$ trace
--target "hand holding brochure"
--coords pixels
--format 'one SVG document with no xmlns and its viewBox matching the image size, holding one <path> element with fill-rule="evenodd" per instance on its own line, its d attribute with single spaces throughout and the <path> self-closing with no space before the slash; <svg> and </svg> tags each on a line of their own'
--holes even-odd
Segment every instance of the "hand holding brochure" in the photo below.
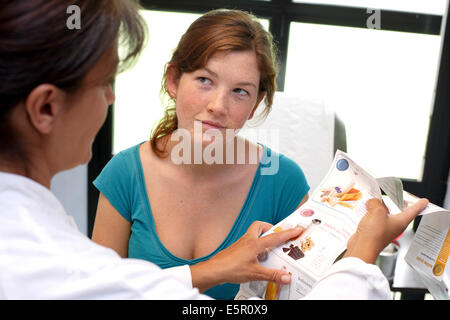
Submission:
<svg viewBox="0 0 450 320">
<path fill-rule="evenodd" d="M 376 179 L 353 161 L 343 151 L 337 151 L 330 169 L 309 200 L 281 222 L 271 228 L 266 234 L 277 232 L 297 226 L 302 226 L 305 230 L 301 236 L 271 250 L 261 263 L 264 267 L 281 269 L 290 273 L 292 278 L 290 285 L 279 285 L 275 283 L 264 281 L 257 281 L 241 284 L 240 290 L 234 299 L 246 299 L 257 296 L 261 298 L 274 300 L 297 299 L 301 298 L 307 294 L 318 280 L 323 277 L 334 262 L 339 259 L 345 250 L 347 242 L 356 230 L 360 220 L 367 213 L 365 203 L 372 198 L 382 199 L 381 187 L 384 192 L 399 208 L 403 208 L 404 196 L 400 179 L 394 178 L 386 178 Z M 447 211 L 447 218 L 450 216 Z"/>
</svg>

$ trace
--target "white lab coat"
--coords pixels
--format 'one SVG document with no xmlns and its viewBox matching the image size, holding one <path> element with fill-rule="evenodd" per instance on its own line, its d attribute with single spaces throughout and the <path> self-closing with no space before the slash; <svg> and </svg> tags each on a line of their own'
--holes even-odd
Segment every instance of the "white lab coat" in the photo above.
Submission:
<svg viewBox="0 0 450 320">
<path fill-rule="evenodd" d="M 0 299 L 209 299 L 192 286 L 191 272 L 188 266 L 177 267 L 163 270 L 150 262 L 134 259 L 122 259 L 115 251 L 96 244 L 78 230 L 72 217 L 68 216 L 60 203 L 48 189 L 34 181 L 22 176 L 0 172 Z M 376 266 L 367 264 L 357 258 L 346 258 L 336 263 L 306 298 L 311 299 L 391 299 L 387 280 Z"/>
</svg>

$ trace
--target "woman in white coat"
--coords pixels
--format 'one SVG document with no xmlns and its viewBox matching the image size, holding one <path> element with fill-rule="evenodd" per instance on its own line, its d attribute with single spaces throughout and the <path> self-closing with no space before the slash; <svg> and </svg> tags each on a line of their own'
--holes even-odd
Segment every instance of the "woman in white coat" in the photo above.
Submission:
<svg viewBox="0 0 450 320">
<path fill-rule="evenodd" d="M 163 270 L 149 262 L 120 258 L 114 251 L 96 244 L 78 231 L 73 221 L 49 189 L 52 177 L 59 172 L 87 162 L 91 159 L 91 145 L 106 116 L 108 106 L 115 100 L 111 87 L 117 68 L 132 62 L 140 53 L 145 37 L 145 27 L 137 13 L 138 7 L 133 1 L 123 0 L 17 0 L 2 3 L 0 10 L 0 293 L 0 299 L 201 299 L 208 298 L 198 293 L 214 285 L 225 282 L 239 283 L 251 280 L 270 280 L 282 283 L 290 282 L 289 275 L 279 270 L 266 269 L 259 265 L 257 256 L 266 250 L 300 234 L 301 229 L 294 229 L 260 238 L 261 234 L 271 228 L 267 223 L 255 222 L 240 240 L 208 261 L 190 267 L 186 266 Z M 308 298 L 390 298 L 389 286 L 378 268 L 373 264 L 378 253 L 407 226 L 428 201 L 422 200 L 401 214 L 390 217 L 381 202 L 374 200 L 368 203 L 369 211 L 349 243 L 346 257 L 334 265 L 328 274 L 312 291 Z M 67 8 L 75 4 L 79 10 L 79 27 L 71 28 Z M 120 39 L 125 41 L 128 49 L 120 62 L 117 53 L 119 30 L 125 33 Z"/>
</svg>

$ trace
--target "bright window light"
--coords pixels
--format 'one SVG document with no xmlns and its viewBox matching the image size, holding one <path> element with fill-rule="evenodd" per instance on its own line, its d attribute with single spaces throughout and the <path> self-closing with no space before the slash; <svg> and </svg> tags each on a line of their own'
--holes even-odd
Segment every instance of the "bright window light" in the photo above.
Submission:
<svg viewBox="0 0 450 320">
<path fill-rule="evenodd" d="M 441 15 L 445 13 L 448 0 L 294 0 L 295 3 L 327 4 L 331 5 L 348 6 L 354 7 L 373 8 L 385 9 L 389 10 L 421 13 Z"/>
<path fill-rule="evenodd" d="M 432 110 L 440 54 L 441 36 L 429 35 L 299 23 L 291 23 L 285 87 L 285 92 L 322 100 L 337 112 L 345 124 L 347 132 L 347 149 L 350 155 L 372 172 L 380 176 L 393 176 L 421 180 L 430 118 Z"/>
</svg>

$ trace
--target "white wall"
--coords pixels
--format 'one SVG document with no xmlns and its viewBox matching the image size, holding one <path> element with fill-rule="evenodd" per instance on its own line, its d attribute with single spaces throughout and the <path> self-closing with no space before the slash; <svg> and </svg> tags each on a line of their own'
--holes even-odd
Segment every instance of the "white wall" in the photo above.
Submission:
<svg viewBox="0 0 450 320">
<path fill-rule="evenodd" d="M 87 165 L 82 165 L 73 169 L 61 172 L 54 176 L 51 182 L 51 190 L 62 203 L 67 213 L 73 217 L 80 231 L 87 235 L 87 213 L 88 209 L 87 193 L 88 195 L 87 186 Z"/>
<path fill-rule="evenodd" d="M 240 134 L 254 141 L 258 141 L 283 154 L 290 158 L 299 164 L 303 171 L 311 188 L 310 195 L 319 184 L 328 171 L 334 157 L 334 111 L 325 105 L 322 101 L 315 99 L 305 99 L 285 93 L 280 92 L 276 92 L 272 111 L 263 123 L 253 128 L 248 126 L 244 127 Z M 258 136 L 256 140 L 249 134 L 253 130 Z M 259 109 L 264 109 L 263 104 Z M 273 134 L 278 131 L 277 135 Z"/>
</svg>

